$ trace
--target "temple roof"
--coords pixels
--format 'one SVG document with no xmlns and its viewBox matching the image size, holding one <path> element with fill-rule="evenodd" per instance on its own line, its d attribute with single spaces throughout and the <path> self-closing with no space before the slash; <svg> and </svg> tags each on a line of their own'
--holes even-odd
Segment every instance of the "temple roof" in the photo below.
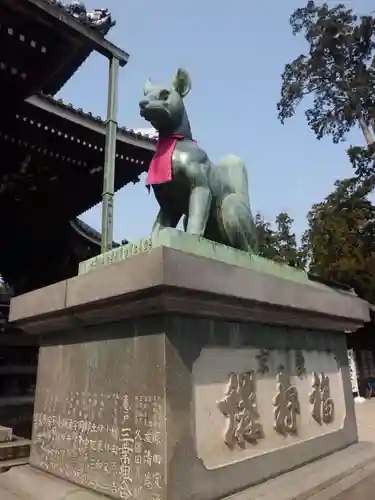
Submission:
<svg viewBox="0 0 375 500">
<path fill-rule="evenodd" d="M 64 102 L 61 98 L 57 99 L 54 96 L 41 93 L 29 97 L 26 102 L 51 113 L 58 114 L 64 118 L 99 132 L 105 135 L 105 120 L 99 116 L 94 116 L 91 112 L 87 112 L 80 108 L 73 107 L 73 104 Z M 131 128 L 119 125 L 117 139 L 121 142 L 127 142 L 149 150 L 154 151 L 158 133 L 153 127 L 143 128 Z"/>
<path fill-rule="evenodd" d="M 36 211 L 42 199 L 52 213 L 58 214 L 66 220 L 71 220 L 101 201 L 103 177 L 104 151 L 106 126 L 103 120 L 63 102 L 43 95 L 37 95 L 30 98 L 18 107 L 17 111 L 5 120 L 0 120 L 0 148 L 9 160 L 0 166 L 0 209 L 12 209 L 14 214 Z M 147 171 L 155 146 L 155 140 L 148 136 L 120 126 L 117 135 L 115 190 L 119 189 L 129 182 L 137 182 L 141 173 Z"/>
<path fill-rule="evenodd" d="M 65 4 L 59 1 L 51 0 L 46 0 L 64 15 L 66 14 L 84 26 L 92 30 L 102 37 L 106 36 L 110 30 L 117 23 L 112 18 L 111 13 L 106 9 L 94 9 L 90 11 L 87 10 L 84 3 L 80 1 L 73 0 L 69 3 Z M 79 53 L 75 53 L 67 65 L 63 73 L 55 74 L 55 81 L 41 88 L 42 92 L 53 95 L 57 93 L 81 66 L 92 52 L 92 48 L 87 47 Z"/>
<path fill-rule="evenodd" d="M 4 105 L 11 110 L 15 102 L 19 102 L 38 91 L 42 91 L 49 94 L 55 94 L 69 79 L 81 65 L 95 48 L 101 45 L 108 45 L 115 47 L 103 38 L 114 24 L 109 12 L 105 10 L 96 10 L 89 13 L 78 1 L 66 6 L 47 0 L 0 0 L 0 99 L 2 99 L 2 113 Z M 81 10 L 81 16 L 77 16 L 76 12 L 77 8 Z"/>
<path fill-rule="evenodd" d="M 71 227 L 79 234 L 92 243 L 100 248 L 101 244 L 101 233 L 90 226 L 80 219 L 76 218 L 70 222 Z M 113 242 L 113 248 L 120 246 L 118 242 Z M 124 245 L 128 243 L 128 240 L 122 240 L 121 245 Z"/>
<path fill-rule="evenodd" d="M 106 124 L 103 120 L 52 97 L 37 95 L 27 100 L 5 119 L 0 119 L 0 146 L 3 156 L 8 159 L 0 165 L 0 225 L 2 237 L 8 244 L 0 246 L 0 273 L 14 286 L 18 293 L 40 287 L 74 275 L 77 271 L 78 262 L 100 253 L 100 234 L 76 218 L 82 213 L 101 201 Z M 155 146 L 155 140 L 146 135 L 124 127 L 119 127 L 117 133 L 115 190 L 130 182 L 137 182 L 141 173 L 147 171 Z"/>
<path fill-rule="evenodd" d="M 0 146 L 4 161 L 0 165 L 0 227 L 3 243 L 0 247 L 0 272 L 18 293 L 42 286 L 74 275 L 79 261 L 100 251 L 100 234 L 75 217 L 100 201 L 102 192 L 105 134 L 105 122 L 39 93 L 55 95 L 94 50 L 108 58 L 115 57 L 123 67 L 130 56 L 104 38 L 114 23 L 106 8 L 87 11 L 82 2 L 74 0 L 66 6 L 60 0 L 0 0 L 0 96 L 2 107 L 0 119 Z M 117 144 L 115 190 L 130 182 L 136 182 L 147 167 L 154 147 L 149 138 L 119 128 Z"/>
</svg>

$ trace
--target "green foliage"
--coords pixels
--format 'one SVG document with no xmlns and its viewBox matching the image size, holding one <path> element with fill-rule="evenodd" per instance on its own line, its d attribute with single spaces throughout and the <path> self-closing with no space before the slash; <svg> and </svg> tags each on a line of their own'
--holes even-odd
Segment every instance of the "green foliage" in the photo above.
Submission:
<svg viewBox="0 0 375 500">
<path fill-rule="evenodd" d="M 311 272 L 325 279 L 338 281 L 351 287 L 361 296 L 370 301 L 375 301 L 375 209 L 368 197 L 375 185 L 374 179 L 361 181 L 354 177 L 335 182 L 335 190 L 321 203 L 314 205 L 308 214 L 308 228 L 303 238 L 310 262 L 309 267 Z"/>
<path fill-rule="evenodd" d="M 255 221 L 257 233 L 259 254 L 266 258 L 274 260 L 278 262 L 287 264 L 293 267 L 304 267 L 305 261 L 301 252 L 297 247 L 295 234 L 292 229 L 293 219 L 285 212 L 280 212 L 275 219 L 274 230 L 271 224 L 263 219 L 260 213 L 256 213 Z"/>
<path fill-rule="evenodd" d="M 290 18 L 293 35 L 301 34 L 307 43 L 306 52 L 287 64 L 282 75 L 281 97 L 277 106 L 279 119 L 283 123 L 295 114 L 298 106 L 303 101 L 306 106 L 305 114 L 308 124 L 318 139 L 329 135 L 335 144 L 345 139 L 345 135 L 355 126 L 359 126 L 365 140 L 365 146 L 351 146 L 347 152 L 355 172 L 355 177 L 337 181 L 333 192 L 326 197 L 322 203 L 314 205 L 308 214 L 308 227 L 302 238 L 298 253 L 301 266 L 305 265 L 313 273 L 328 281 L 333 280 L 349 285 L 360 295 L 370 301 L 375 302 L 375 208 L 368 198 L 375 186 L 375 21 L 374 15 L 359 16 L 342 4 L 334 6 L 326 3 L 317 5 L 314 1 L 308 1 L 305 7 L 297 9 Z"/>
<path fill-rule="evenodd" d="M 286 212 L 282 212 L 277 215 L 275 222 L 276 228 L 276 239 L 277 259 L 281 262 L 287 263 L 292 266 L 296 265 L 297 255 L 297 251 L 296 238 L 295 234 L 292 230 L 293 219 Z"/>
<path fill-rule="evenodd" d="M 360 179 L 365 179 L 369 177 L 375 173 L 375 164 L 374 160 L 375 146 L 375 142 L 367 147 L 351 146 L 347 151 L 350 161 L 355 171 L 356 176 Z"/>
<path fill-rule="evenodd" d="M 283 122 L 294 115 L 297 107 L 306 95 L 313 97 L 312 104 L 305 112 L 308 124 L 319 139 L 326 135 L 332 136 L 334 142 L 339 142 L 352 127 L 361 119 L 367 124 L 371 122 L 375 115 L 375 66 L 374 61 L 375 39 L 375 19 L 371 16 L 358 16 L 350 9 L 341 4 L 330 8 L 326 3 L 318 5 L 310 0 L 305 7 L 297 9 L 290 18 L 293 34 L 302 34 L 307 42 L 307 54 L 301 54 L 290 63 L 286 64 L 282 79 L 281 97 L 277 106 L 279 119 Z"/>
<path fill-rule="evenodd" d="M 255 219 L 255 223 L 257 235 L 258 247 L 258 253 L 264 257 L 274 260 L 277 252 L 276 247 L 276 235 L 269 222 L 265 221 L 260 213 L 256 213 Z"/>
</svg>

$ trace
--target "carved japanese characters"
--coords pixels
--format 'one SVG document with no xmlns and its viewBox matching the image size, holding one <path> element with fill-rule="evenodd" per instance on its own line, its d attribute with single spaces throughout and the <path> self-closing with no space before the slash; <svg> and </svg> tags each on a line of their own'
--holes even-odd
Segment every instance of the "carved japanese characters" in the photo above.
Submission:
<svg viewBox="0 0 375 500">
<path fill-rule="evenodd" d="M 297 416 L 300 412 L 300 407 L 297 389 L 291 384 L 289 375 L 286 374 L 283 368 L 280 368 L 276 378 L 277 384 L 277 392 L 273 399 L 274 413 L 274 429 L 279 433 L 283 435 L 290 434 L 297 434 Z"/>
<path fill-rule="evenodd" d="M 269 370 L 269 365 L 268 367 L 269 361 L 270 353 L 268 349 L 260 349 L 256 357 L 258 364 L 257 372 L 262 375 L 268 374 Z"/>
<path fill-rule="evenodd" d="M 327 424 L 333 421 L 334 413 L 334 404 L 333 400 L 330 396 L 330 385 L 328 376 L 323 373 L 319 376 L 319 374 L 313 371 L 312 382 L 312 390 L 309 394 L 309 401 L 312 406 L 312 417 L 320 424 L 325 423 Z"/>
<path fill-rule="evenodd" d="M 126 393 L 104 393 L 72 392 L 68 394 L 65 401 L 60 401 L 49 391 L 45 391 L 43 405 L 34 415 L 34 445 L 36 453 L 34 459 L 40 468 L 53 473 L 63 478 L 106 495 L 126 500 L 143 497 L 158 500 L 164 498 L 164 482 L 165 447 L 163 426 L 164 418 L 164 403 L 162 397 L 148 394 L 130 396 Z"/>
<path fill-rule="evenodd" d="M 302 379 L 306 376 L 305 358 L 304 357 L 302 350 L 296 350 L 295 352 L 295 356 L 296 372 L 298 377 Z"/>
<path fill-rule="evenodd" d="M 275 360 L 280 361 L 279 351 L 273 358 L 273 352 L 264 348 L 254 350 L 249 361 L 250 366 L 254 368 L 245 372 L 231 372 L 222 398 L 216 401 L 216 406 L 225 418 L 224 441 L 230 449 L 243 448 L 251 448 L 245 443 L 256 443 L 262 439 L 262 443 L 258 448 L 268 447 L 267 438 L 274 439 L 276 433 L 285 438 L 289 437 L 289 442 L 301 439 L 310 434 L 314 435 L 318 432 L 316 423 L 321 425 L 331 423 L 334 418 L 335 405 L 330 393 L 330 378 L 323 373 L 312 372 L 312 387 L 311 392 L 306 386 L 307 372 L 303 350 L 289 351 L 284 356 L 287 366 L 283 364 L 276 365 Z M 270 381 L 276 376 L 276 394 L 270 393 Z M 219 433 L 221 424 L 218 418 L 215 424 Z M 303 426 L 303 433 L 299 432 L 299 426 Z M 314 419 L 309 418 L 310 413 Z"/>
<path fill-rule="evenodd" d="M 262 425 L 258 422 L 259 416 L 257 407 L 256 394 L 255 374 L 252 370 L 251 372 L 237 374 L 232 372 L 229 376 L 229 382 L 224 396 L 221 400 L 217 401 L 217 406 L 227 420 L 226 428 L 224 434 L 224 440 L 228 447 L 233 448 L 236 444 L 242 447 L 248 442 L 253 442 L 263 437 L 263 432 Z"/>
</svg>

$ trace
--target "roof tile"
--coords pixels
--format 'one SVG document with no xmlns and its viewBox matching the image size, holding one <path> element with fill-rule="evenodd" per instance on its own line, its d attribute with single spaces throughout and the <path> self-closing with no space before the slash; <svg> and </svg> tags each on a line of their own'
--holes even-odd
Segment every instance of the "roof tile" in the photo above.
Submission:
<svg viewBox="0 0 375 500">
<path fill-rule="evenodd" d="M 47 95 L 40 93 L 39 96 L 44 99 L 57 106 L 63 109 L 67 109 L 72 112 L 85 118 L 95 121 L 104 125 L 105 121 L 102 117 L 98 116 L 94 117 L 91 112 L 86 112 L 81 108 L 75 108 L 72 103 L 65 103 L 61 98 L 57 99 L 50 95 Z M 146 132 L 141 132 L 140 129 L 136 129 L 128 128 L 124 126 L 119 126 L 118 130 L 127 135 L 137 138 L 149 141 L 151 143 L 155 143 L 157 139 L 156 135 L 152 136 Z"/>
</svg>

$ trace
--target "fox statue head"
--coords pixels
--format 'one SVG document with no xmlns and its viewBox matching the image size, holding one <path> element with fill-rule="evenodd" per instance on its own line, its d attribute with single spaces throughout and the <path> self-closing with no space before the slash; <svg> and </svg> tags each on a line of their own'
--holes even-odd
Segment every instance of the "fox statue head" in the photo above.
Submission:
<svg viewBox="0 0 375 500">
<path fill-rule="evenodd" d="M 171 88 L 153 84 L 149 78 L 146 82 L 143 89 L 144 97 L 139 103 L 140 111 L 140 115 L 144 118 L 158 131 L 160 136 L 164 136 L 172 134 L 180 134 L 187 138 L 191 138 L 191 130 L 183 99 L 189 92 L 191 88 L 191 80 L 187 71 L 180 68 L 176 72 L 172 80 Z"/>
</svg>

